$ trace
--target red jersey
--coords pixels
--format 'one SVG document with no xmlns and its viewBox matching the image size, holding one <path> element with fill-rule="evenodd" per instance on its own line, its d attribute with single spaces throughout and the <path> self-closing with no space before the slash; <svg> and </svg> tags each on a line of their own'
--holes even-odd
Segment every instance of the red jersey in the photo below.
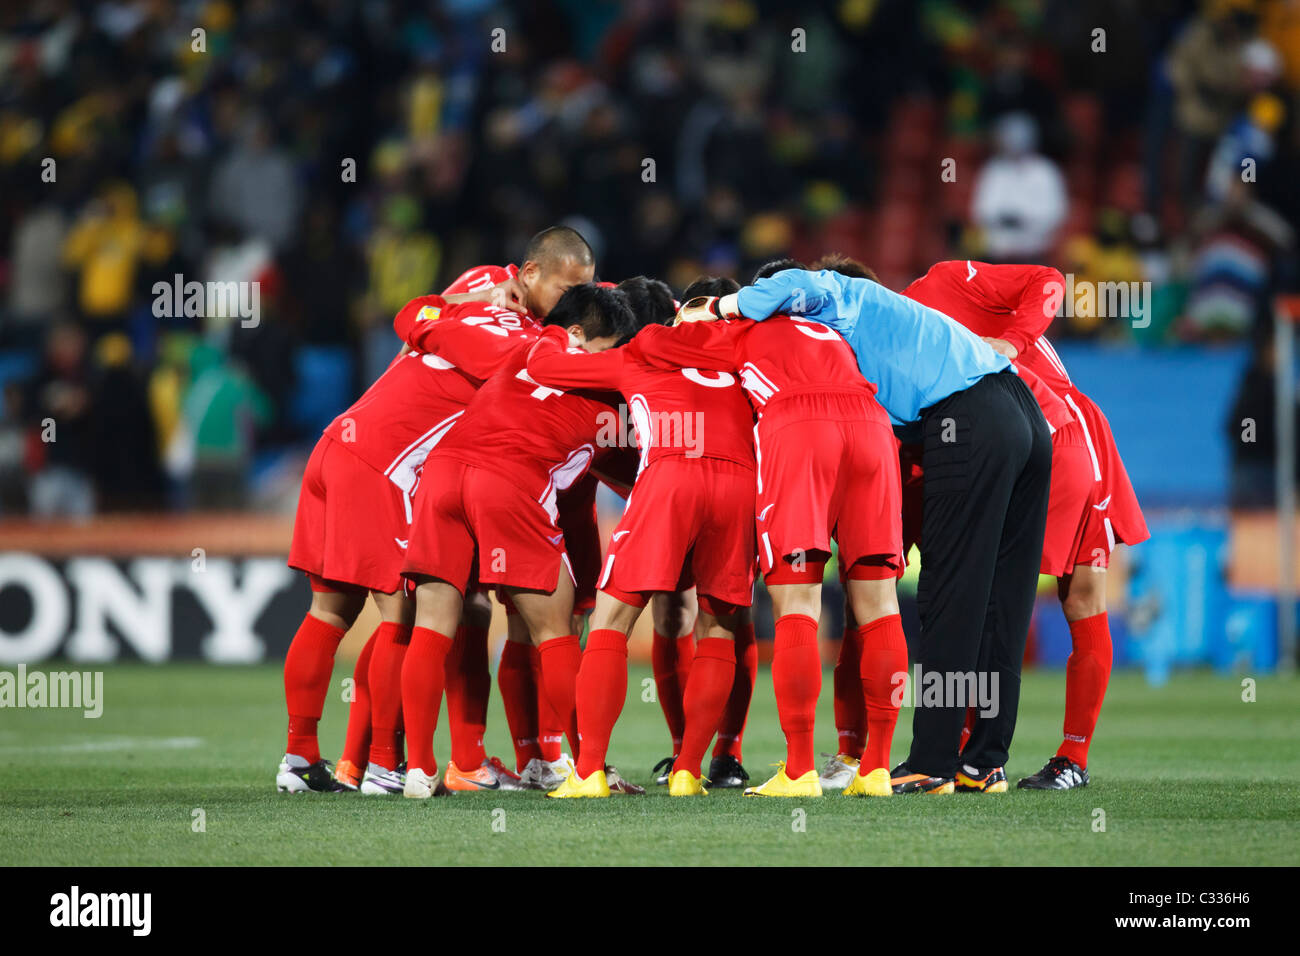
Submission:
<svg viewBox="0 0 1300 956">
<path fill-rule="evenodd" d="M 1057 269 L 1036 265 L 996 265 L 973 261 L 947 261 L 938 263 L 903 291 L 904 295 L 949 316 L 980 336 L 1002 338 L 1017 349 L 1016 366 L 1030 368 L 1054 392 L 1062 394 L 1073 387 L 1065 368 L 1044 333 L 1052 322 L 1064 296 L 1065 279 Z"/>
<path fill-rule="evenodd" d="M 395 331 L 415 349 L 397 357 L 368 390 L 326 428 L 324 433 L 408 492 L 413 490 L 425 457 L 450 429 L 483 382 L 497 369 L 508 355 L 535 340 L 536 334 L 517 313 L 476 302 L 448 306 L 439 295 L 415 298 L 400 310 L 394 321 Z"/>
<path fill-rule="evenodd" d="M 557 516 L 556 495 L 583 477 L 596 454 L 598 436 L 618 415 L 612 406 L 616 400 L 608 393 L 578 391 L 566 392 L 538 384 L 527 372 L 528 350 L 520 349 L 479 389 L 458 424 L 437 446 L 435 454 L 509 477 L 519 487 L 543 505 L 553 521 Z"/>
<path fill-rule="evenodd" d="M 671 369 L 686 367 L 735 372 L 759 416 L 767 405 L 783 396 L 807 393 L 862 391 L 874 400 L 875 386 L 862 376 L 851 347 L 837 332 L 822 323 L 786 316 L 774 316 L 758 323 L 747 319 L 694 322 L 675 327 L 651 326 L 639 331 L 636 341 L 646 361 L 659 367 Z"/>
<path fill-rule="evenodd" d="M 565 346 L 564 334 L 545 334 L 529 354 L 528 373 L 539 383 L 560 389 L 609 389 L 622 393 L 640 451 L 638 474 L 651 462 L 667 456 L 719 458 L 752 467 L 755 459 L 752 434 L 753 415 L 735 376 L 728 371 L 702 372 L 697 368 L 663 369 L 650 364 L 635 339 L 625 346 L 594 354 Z M 616 436 L 602 435 L 602 443 L 620 443 L 627 432 L 621 420 Z"/>
</svg>

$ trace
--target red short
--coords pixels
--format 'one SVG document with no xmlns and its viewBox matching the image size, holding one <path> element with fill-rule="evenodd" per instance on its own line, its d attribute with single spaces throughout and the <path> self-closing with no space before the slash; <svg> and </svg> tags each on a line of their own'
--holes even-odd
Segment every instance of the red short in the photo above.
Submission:
<svg viewBox="0 0 1300 956">
<path fill-rule="evenodd" d="M 402 572 L 409 529 L 407 514 L 408 498 L 403 490 L 328 436 L 322 436 L 311 453 L 302 482 L 288 564 L 326 582 L 387 593 L 395 592 L 403 586 Z"/>
<path fill-rule="evenodd" d="M 1109 550 L 1104 548 L 1099 555 L 1085 550 L 1085 541 L 1101 526 L 1100 514 L 1096 508 L 1100 483 L 1095 479 L 1083 428 L 1076 420 L 1061 426 L 1053 435 L 1052 467 L 1048 511 L 1040 569 L 1040 573 L 1059 577 L 1070 573 L 1076 563 L 1088 563 L 1100 567 L 1107 567 Z"/>
<path fill-rule="evenodd" d="M 520 490 L 508 477 L 446 457 L 432 455 L 427 459 L 415 500 L 414 518 L 402 573 L 410 577 L 421 575 L 447 581 L 465 593 L 477 561 L 478 581 L 485 586 L 497 585 L 548 592 L 555 590 L 561 573 L 571 574 L 562 535 L 540 502 Z"/>
<path fill-rule="evenodd" d="M 1100 483 L 1098 500 L 1100 520 L 1086 543 L 1089 555 L 1095 548 L 1104 548 L 1108 555 L 1116 543 L 1135 545 L 1150 538 L 1150 534 L 1106 417 L 1092 400 L 1073 387 L 1061 395 L 1083 429 L 1091 460 L 1094 476 Z M 1086 563 L 1093 563 L 1090 557 Z"/>
<path fill-rule="evenodd" d="M 764 575 L 782 558 L 812 552 L 830 552 L 832 536 L 838 542 L 840 558 L 846 568 L 867 557 L 901 568 L 901 492 L 897 445 L 887 414 L 874 399 L 859 392 L 804 393 L 778 399 L 767 406 L 755 430 L 759 469 L 759 483 L 756 505 L 759 561 Z"/>
<path fill-rule="evenodd" d="M 755 547 L 754 527 L 755 473 L 751 467 L 720 459 L 672 456 L 656 459 L 638 477 L 623 516 L 613 534 L 599 585 L 617 596 L 618 592 L 673 592 L 690 588 L 692 579 L 699 593 L 733 605 L 750 606 L 752 599 Z"/>
</svg>

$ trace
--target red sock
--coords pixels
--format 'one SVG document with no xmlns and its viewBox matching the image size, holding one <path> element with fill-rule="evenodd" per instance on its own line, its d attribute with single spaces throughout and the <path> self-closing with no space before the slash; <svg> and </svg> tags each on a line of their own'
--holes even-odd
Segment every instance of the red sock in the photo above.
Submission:
<svg viewBox="0 0 1300 956">
<path fill-rule="evenodd" d="M 862 757 L 866 727 L 866 702 L 864 696 L 861 672 L 862 646 L 858 628 L 846 627 L 838 660 L 833 672 L 834 712 L 838 738 L 838 752 L 858 759 Z"/>
<path fill-rule="evenodd" d="M 538 696 L 532 661 L 535 651 L 530 644 L 507 641 L 503 648 L 498 670 L 498 683 L 516 756 L 516 769 L 521 772 L 531 760 L 542 756 L 538 738 Z"/>
<path fill-rule="evenodd" d="M 1102 706 L 1112 666 L 1113 652 L 1107 612 L 1069 623 L 1073 648 L 1066 665 L 1066 699 L 1063 742 L 1057 752 L 1086 768 L 1089 748 Z"/>
<path fill-rule="evenodd" d="M 356 661 L 353 674 L 354 686 L 354 696 L 349 708 L 349 716 L 342 760 L 349 761 L 363 770 L 368 755 L 371 738 L 371 696 L 369 686 L 369 669 L 379 630 L 377 627 L 363 647 Z"/>
<path fill-rule="evenodd" d="M 724 713 L 731 692 L 736 671 L 736 650 L 732 641 L 722 638 L 704 638 L 696 645 L 693 663 L 684 695 L 685 731 L 681 749 L 672 771 L 686 770 L 696 777 L 700 776 L 703 757 Z"/>
<path fill-rule="evenodd" d="M 449 728 L 451 735 L 451 758 L 462 771 L 471 771 L 479 767 L 486 758 L 483 740 L 486 724 L 486 712 L 491 683 L 487 654 L 487 631 L 483 628 L 462 626 L 458 629 L 455 641 L 446 661 L 447 679 L 446 690 Z"/>
<path fill-rule="evenodd" d="M 731 691 L 718 726 L 717 740 L 712 754 L 714 758 L 730 755 L 739 762 L 743 760 L 742 753 L 743 736 L 757 675 L 758 661 L 758 652 L 752 621 L 746 620 L 738 626 L 734 640 L 735 667 Z"/>
<path fill-rule="evenodd" d="M 628 677 L 627 637 L 619 631 L 611 629 L 597 629 L 589 633 L 577 677 L 576 692 L 578 727 L 581 743 L 581 753 L 577 765 L 577 775 L 584 779 L 595 771 L 604 769 L 611 733 L 625 703 Z"/>
<path fill-rule="evenodd" d="M 368 761 L 389 770 L 396 769 L 401 762 L 402 694 L 402 670 L 412 635 L 412 629 L 397 623 L 384 622 L 376 631 L 375 648 L 370 666 L 370 681 L 372 704 L 372 734 Z"/>
<path fill-rule="evenodd" d="M 321 716 L 333 669 L 334 658 L 345 631 L 308 614 L 304 618 L 293 638 L 285 659 L 284 680 L 286 704 L 289 718 L 286 751 L 313 763 L 321 759 L 317 735 L 317 725 Z"/>
<path fill-rule="evenodd" d="M 540 654 L 536 646 L 530 644 L 530 658 L 534 682 L 536 688 L 539 737 L 539 745 L 544 760 L 552 763 L 560 759 L 563 751 L 563 740 L 565 729 L 554 712 L 544 688 L 542 675 Z"/>
<path fill-rule="evenodd" d="M 856 629 L 861 653 L 860 679 L 866 709 L 867 737 L 860 764 L 860 772 L 866 773 L 881 767 L 888 768 L 891 745 L 899 713 L 895 695 L 901 688 L 900 675 L 907 675 L 908 653 L 900 615 L 894 614 L 873 621 Z"/>
<path fill-rule="evenodd" d="M 807 615 L 785 615 L 776 621 L 772 675 L 781 726 L 787 740 L 786 774 L 793 780 L 814 769 L 814 736 L 816 707 L 822 681 L 820 657 L 818 650 L 818 622 Z"/>
<path fill-rule="evenodd" d="M 579 638 L 575 634 L 546 640 L 539 647 L 539 656 L 542 679 L 541 687 L 560 726 L 564 727 L 575 761 L 579 755 L 579 740 L 576 717 L 576 682 L 582 655 Z"/>
<path fill-rule="evenodd" d="M 674 754 L 679 753 L 684 727 L 684 715 L 682 697 L 684 682 L 679 676 L 678 653 L 679 639 L 661 634 L 655 631 L 653 635 L 652 652 L 652 665 L 658 699 L 669 729 Z"/>
<path fill-rule="evenodd" d="M 453 642 L 451 638 L 427 628 L 415 627 L 412 631 L 410 643 L 402 665 L 401 680 L 402 713 L 409 753 L 408 767 L 419 768 L 432 777 L 437 771 L 437 764 L 433 751 L 433 738 L 441 705 L 445 681 L 445 662 Z"/>
</svg>

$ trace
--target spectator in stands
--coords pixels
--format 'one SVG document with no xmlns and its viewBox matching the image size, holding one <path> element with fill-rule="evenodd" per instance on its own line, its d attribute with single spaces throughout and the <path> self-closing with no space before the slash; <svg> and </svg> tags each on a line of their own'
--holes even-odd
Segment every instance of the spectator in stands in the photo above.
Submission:
<svg viewBox="0 0 1300 956">
<path fill-rule="evenodd" d="M 999 118 L 994 125 L 994 154 L 977 173 L 972 204 L 972 218 L 983 234 L 984 256 L 992 261 L 1013 262 L 1034 262 L 1047 261 L 1068 208 L 1068 200 L 1062 175 L 1054 162 L 1037 152 L 1037 129 L 1031 117 L 1022 113 L 1010 113 Z"/>
<path fill-rule="evenodd" d="M 284 249 L 291 242 L 299 207 L 299 187 L 293 162 L 287 153 L 273 144 L 270 128 L 264 116 L 252 111 L 244 120 L 237 145 L 216 169 L 211 187 L 210 208 L 212 214 L 229 222 L 247 235 L 265 240 L 278 249 Z"/>
<path fill-rule="evenodd" d="M 1199 206 L 1205 165 L 1216 141 L 1242 107 L 1245 93 L 1245 62 L 1242 54 L 1257 30 L 1256 0 L 1206 0 L 1200 15 L 1193 18 L 1176 40 L 1168 56 L 1167 72 L 1175 92 L 1174 119 L 1178 135 L 1179 170 L 1178 179 L 1180 200 L 1190 209 Z"/>
<path fill-rule="evenodd" d="M 33 515 L 44 518 L 55 517 L 87 518 L 95 511 L 95 493 L 89 470 L 93 438 L 92 401 L 86 334 L 77 324 L 62 322 L 54 327 L 48 336 L 43 364 L 35 379 L 31 382 L 23 403 L 28 415 L 29 426 L 37 432 L 40 442 L 31 465 L 33 472 L 29 485 L 29 500 Z"/>
</svg>

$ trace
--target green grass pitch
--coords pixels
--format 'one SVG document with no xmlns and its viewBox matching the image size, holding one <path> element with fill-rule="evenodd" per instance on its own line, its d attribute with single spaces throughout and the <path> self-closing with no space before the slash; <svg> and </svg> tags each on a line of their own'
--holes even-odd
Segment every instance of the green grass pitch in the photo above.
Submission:
<svg viewBox="0 0 1300 956">
<path fill-rule="evenodd" d="M 659 787 L 643 798 L 550 802 L 537 793 L 475 794 L 425 802 L 346 795 L 278 795 L 273 783 L 284 727 L 280 667 L 233 668 L 180 664 L 113 666 L 106 670 L 104 715 L 95 721 L 61 710 L 0 710 L 0 865 L 316 865 L 411 864 L 883 865 L 898 864 L 1250 865 L 1293 864 L 1300 855 L 1300 767 L 1294 740 L 1300 706 L 1300 682 L 1274 678 L 1259 681 L 1256 702 L 1243 702 L 1240 682 L 1203 673 L 1177 675 L 1165 688 L 1149 688 L 1136 673 L 1114 676 L 1091 761 L 1094 784 L 1074 792 L 854 800 L 835 794 L 805 801 L 742 799 L 737 792 L 716 791 L 703 800 L 670 800 Z M 1020 726 L 1008 772 L 1012 780 L 1039 767 L 1058 742 L 1064 675 L 1040 670 L 1026 676 Z M 669 744 L 657 703 L 642 700 L 648 670 L 633 669 L 626 708 L 612 740 L 611 759 L 629 778 L 644 783 Z M 784 752 L 768 672 L 761 671 L 745 746 L 745 766 L 760 781 Z M 350 662 L 340 661 L 321 730 L 327 756 L 338 757 L 346 716 L 339 689 Z M 496 688 L 487 737 L 490 752 L 512 758 Z M 825 675 L 819 720 L 820 749 L 832 749 L 830 673 Z M 910 737 L 910 712 L 904 710 L 892 755 L 901 760 Z M 444 716 L 436 752 L 448 753 Z"/>
</svg>

